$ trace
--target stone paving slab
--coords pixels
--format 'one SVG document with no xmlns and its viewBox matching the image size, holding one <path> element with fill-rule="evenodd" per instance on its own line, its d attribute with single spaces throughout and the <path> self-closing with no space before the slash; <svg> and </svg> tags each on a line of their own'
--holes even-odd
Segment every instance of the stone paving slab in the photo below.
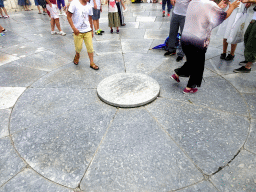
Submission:
<svg viewBox="0 0 256 192">
<path fill-rule="evenodd" d="M 24 91 L 27 88 L 23 87 L 0 87 L 0 109 L 7 109 L 13 107 L 17 100 Z"/>
<path fill-rule="evenodd" d="M 248 138 L 246 143 L 245 146 L 246 149 L 256 154 L 256 119 L 252 119 L 251 122 L 250 130 Z"/>
<path fill-rule="evenodd" d="M 252 118 L 256 119 L 256 94 L 243 94 L 250 110 L 250 114 Z"/>
<path fill-rule="evenodd" d="M 162 39 L 164 41 L 169 35 L 169 29 L 167 30 L 159 30 L 151 29 L 147 29 L 145 35 L 145 39 Z"/>
<path fill-rule="evenodd" d="M 19 57 L 12 55 L 1 52 L 0 53 L 0 66 L 4 65 L 8 63 L 19 59 Z"/>
<path fill-rule="evenodd" d="M 120 109 L 111 125 L 104 141 L 94 159 L 81 184 L 81 189 L 89 191 L 169 191 L 192 184 L 202 179 L 202 175 L 189 160 L 187 160 L 182 152 L 176 145 L 161 129 L 155 120 L 142 108 L 138 109 L 132 110 L 122 110 Z"/>
<path fill-rule="evenodd" d="M 24 168 L 26 166 L 25 164 L 19 156 L 18 156 L 13 147 L 11 141 L 9 137 L 2 137 L 4 138 L 0 138 L 0 179 L 0 187 Z M 1 187 L 0 190 L 1 192 Z"/>
<path fill-rule="evenodd" d="M 19 62 L 15 61 L 8 64 L 9 65 L 0 66 L 0 74 L 1 72 L 0 80 L 0 84 L 1 86 L 10 87 L 27 87 L 33 83 L 37 80 L 42 76 L 46 74 L 47 72 L 40 70 L 35 69 L 22 66 L 19 65 Z"/>
<path fill-rule="evenodd" d="M 158 22 L 140 22 L 139 27 L 139 28 L 144 29 L 160 29 L 160 28 L 162 24 Z"/>
<path fill-rule="evenodd" d="M 218 192 L 218 191 L 210 182 L 204 181 L 199 183 L 198 183 L 190 187 L 183 189 L 177 191 L 179 192 Z"/>
<path fill-rule="evenodd" d="M 9 118 L 11 111 L 10 109 L 3 109 L 5 110 L 0 110 L 0 123 L 1 121 L 0 128 L 0 138 L 10 135 L 9 134 L 8 128 L 9 124 Z"/>
<path fill-rule="evenodd" d="M 30 169 L 25 169 L 24 171 L 20 173 L 15 177 L 8 183 L 1 188 L 0 187 L 0 192 L 11 192 L 9 191 L 16 192 L 29 192 L 33 191 L 40 192 L 73 192 L 73 190 L 69 189 L 53 183 L 43 178 L 34 172 Z"/>
<path fill-rule="evenodd" d="M 19 100 L 13 111 L 10 128 L 15 145 L 19 153 L 32 168 L 50 180 L 69 187 L 76 188 L 92 158 L 116 111 L 116 109 L 106 105 L 97 98 L 95 90 L 71 89 L 66 89 L 31 89 L 25 92 Z M 22 106 L 27 106 L 25 110 Z"/>
<path fill-rule="evenodd" d="M 255 189 L 256 183 L 255 184 L 256 172 L 256 166 L 255 168 L 256 160 L 256 155 L 246 151 L 242 151 L 231 163 L 220 172 L 211 177 L 211 180 L 220 191 L 232 191 L 236 192 L 245 191 L 253 192 L 256 188 Z"/>
<path fill-rule="evenodd" d="M 218 168 L 227 164 L 242 146 L 247 137 L 247 135 L 249 128 L 249 123 L 247 118 L 199 107 L 191 104 L 181 103 L 177 101 L 163 99 L 159 99 L 145 107 L 149 110 L 149 111 L 170 135 L 185 151 L 192 159 L 198 167 L 200 167 L 205 174 L 210 175 L 218 170 Z"/>
<path fill-rule="evenodd" d="M 122 33 L 120 34 L 120 38 L 123 39 L 143 39 L 145 34 L 145 29 L 122 29 Z"/>
</svg>

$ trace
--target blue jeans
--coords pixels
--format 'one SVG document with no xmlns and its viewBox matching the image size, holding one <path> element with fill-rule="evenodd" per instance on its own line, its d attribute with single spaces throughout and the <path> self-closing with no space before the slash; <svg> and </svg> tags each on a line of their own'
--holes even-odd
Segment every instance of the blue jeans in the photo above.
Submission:
<svg viewBox="0 0 256 192">
<path fill-rule="evenodd" d="M 162 10 L 165 11 L 165 6 L 167 2 L 167 6 L 168 12 L 169 14 L 172 7 L 171 2 L 170 4 L 170 0 L 162 0 Z"/>
</svg>

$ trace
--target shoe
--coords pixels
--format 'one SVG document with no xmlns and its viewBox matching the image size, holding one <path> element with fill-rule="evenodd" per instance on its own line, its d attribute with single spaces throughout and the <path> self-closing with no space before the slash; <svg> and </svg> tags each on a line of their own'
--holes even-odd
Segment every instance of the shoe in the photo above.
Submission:
<svg viewBox="0 0 256 192">
<path fill-rule="evenodd" d="M 127 10 L 127 8 L 122 11 L 124 12 L 128 11 Z"/>
<path fill-rule="evenodd" d="M 60 30 L 59 35 L 65 36 L 67 34 L 65 32 L 61 31 Z"/>
<path fill-rule="evenodd" d="M 103 34 L 99 31 L 96 31 L 95 34 L 97 35 L 101 35 Z"/>
<path fill-rule="evenodd" d="M 164 55 L 165 56 L 169 56 L 177 54 L 176 53 L 176 51 L 172 51 L 172 52 L 167 51 Z"/>
<path fill-rule="evenodd" d="M 2 31 L 4 33 L 8 31 L 4 28 Z"/>
<path fill-rule="evenodd" d="M 40 11 L 38 14 L 42 14 Z"/>
<path fill-rule="evenodd" d="M 249 62 L 247 61 L 243 61 L 238 64 L 240 65 L 245 65 Z"/>
<path fill-rule="evenodd" d="M 178 56 L 176 59 L 177 62 L 181 61 L 183 58 L 184 57 Z"/>
<path fill-rule="evenodd" d="M 8 14 L 7 16 L 4 16 L 4 18 L 9 18 Z"/>
<path fill-rule="evenodd" d="M 234 69 L 233 72 L 238 73 L 250 73 L 251 71 L 251 69 L 244 68 L 246 67 L 244 66 L 241 67 L 237 69 Z"/>
<path fill-rule="evenodd" d="M 119 34 L 119 30 L 117 30 L 116 33 Z"/>
<path fill-rule="evenodd" d="M 120 25 L 122 26 L 126 26 L 126 24 L 124 23 L 122 24 Z"/>
<path fill-rule="evenodd" d="M 196 88 L 191 88 L 189 91 L 186 87 L 183 91 L 183 93 L 195 93 L 199 90 Z"/>
<path fill-rule="evenodd" d="M 231 54 L 227 54 L 229 55 L 225 58 L 226 61 L 230 61 L 234 59 L 235 55 L 233 57 Z"/>
<path fill-rule="evenodd" d="M 100 29 L 99 30 L 100 33 L 103 33 L 106 32 Z"/>
<path fill-rule="evenodd" d="M 46 15 L 48 13 L 44 12 L 43 11 L 43 15 Z"/>
<path fill-rule="evenodd" d="M 59 33 L 55 31 L 51 31 L 51 35 L 57 35 Z"/>
<path fill-rule="evenodd" d="M 179 83 L 180 82 L 179 77 L 178 77 L 174 74 L 170 77 Z"/>
<path fill-rule="evenodd" d="M 168 12 L 167 17 L 170 17 L 170 13 L 169 14 Z"/>
<path fill-rule="evenodd" d="M 220 59 L 225 59 L 226 57 L 226 53 L 222 53 L 220 57 Z"/>
<path fill-rule="evenodd" d="M 113 34 L 113 29 L 112 30 L 111 28 L 110 33 Z"/>
<path fill-rule="evenodd" d="M 162 17 L 165 17 L 165 11 L 161 12 L 163 13 Z"/>
</svg>

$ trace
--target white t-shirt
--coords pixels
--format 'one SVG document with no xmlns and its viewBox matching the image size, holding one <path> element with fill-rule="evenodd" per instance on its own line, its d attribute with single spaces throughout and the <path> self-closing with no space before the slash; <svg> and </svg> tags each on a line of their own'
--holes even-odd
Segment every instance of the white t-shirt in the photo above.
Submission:
<svg viewBox="0 0 256 192">
<path fill-rule="evenodd" d="M 118 10 L 116 4 L 116 0 L 109 0 L 108 11 L 109 12 L 118 12 Z"/>
<path fill-rule="evenodd" d="M 95 0 L 97 7 L 97 9 L 100 9 L 101 5 L 101 0 Z M 89 4 L 93 7 L 94 7 L 94 1 L 92 0 L 90 0 Z"/>
<path fill-rule="evenodd" d="M 189 3 L 189 5 L 187 11 L 186 19 L 181 39 L 184 42 L 189 42 L 198 47 L 205 48 L 207 48 L 210 40 L 211 31 L 225 20 L 227 13 L 222 10 L 215 2 L 208 0 L 194 0 Z"/>
<path fill-rule="evenodd" d="M 175 13 L 173 14 L 179 15 L 186 16 L 187 9 L 190 2 L 190 0 L 176 0 L 176 1 L 173 12 Z"/>
<path fill-rule="evenodd" d="M 73 14 L 72 16 L 72 20 L 74 24 L 74 26 L 78 29 L 80 33 L 83 33 L 88 32 L 92 30 L 90 26 L 89 17 L 89 16 L 93 15 L 92 9 L 90 5 L 88 4 L 87 4 L 84 6 L 81 4 L 79 0 L 73 0 L 70 5 L 68 11 Z"/>
</svg>

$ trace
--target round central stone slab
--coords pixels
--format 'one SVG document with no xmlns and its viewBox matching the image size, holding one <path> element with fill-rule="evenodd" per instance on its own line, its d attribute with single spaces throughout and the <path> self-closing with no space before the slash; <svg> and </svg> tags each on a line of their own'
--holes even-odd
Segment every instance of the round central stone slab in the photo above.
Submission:
<svg viewBox="0 0 256 192">
<path fill-rule="evenodd" d="M 100 99 L 110 105 L 118 107 L 136 107 L 144 105 L 156 99 L 160 92 L 160 87 L 157 81 L 150 77 L 144 74 L 134 73 L 119 73 L 106 78 L 100 82 L 97 88 L 97 92 Z"/>
</svg>

